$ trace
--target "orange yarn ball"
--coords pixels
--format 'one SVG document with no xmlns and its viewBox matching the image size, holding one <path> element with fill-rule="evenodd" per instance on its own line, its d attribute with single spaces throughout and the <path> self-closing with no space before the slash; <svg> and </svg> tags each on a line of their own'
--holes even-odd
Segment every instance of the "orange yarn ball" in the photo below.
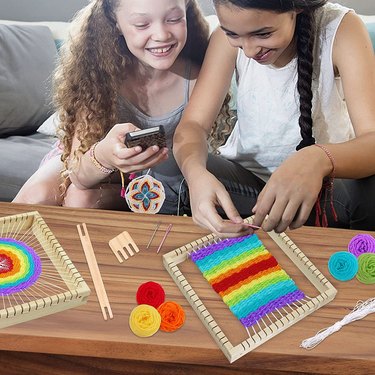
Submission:
<svg viewBox="0 0 375 375">
<path fill-rule="evenodd" d="M 184 324 L 185 318 L 185 313 L 182 307 L 178 303 L 171 301 L 166 301 L 158 307 L 158 311 L 161 317 L 161 322 L 160 329 L 166 332 L 172 332 L 180 328 Z"/>
</svg>

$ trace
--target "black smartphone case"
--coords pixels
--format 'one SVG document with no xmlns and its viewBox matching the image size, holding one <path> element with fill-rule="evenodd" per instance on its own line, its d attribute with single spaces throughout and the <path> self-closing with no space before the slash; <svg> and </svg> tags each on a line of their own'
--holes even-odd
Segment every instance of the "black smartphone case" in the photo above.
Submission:
<svg viewBox="0 0 375 375">
<path fill-rule="evenodd" d="M 125 143 L 128 148 L 137 146 L 141 146 L 142 150 L 144 150 L 151 146 L 156 145 L 157 145 L 161 148 L 166 147 L 166 144 L 165 131 L 163 127 L 160 127 L 159 132 L 152 134 L 144 135 L 139 137 L 135 136 L 131 138 L 130 133 L 126 134 L 125 141 Z"/>
</svg>

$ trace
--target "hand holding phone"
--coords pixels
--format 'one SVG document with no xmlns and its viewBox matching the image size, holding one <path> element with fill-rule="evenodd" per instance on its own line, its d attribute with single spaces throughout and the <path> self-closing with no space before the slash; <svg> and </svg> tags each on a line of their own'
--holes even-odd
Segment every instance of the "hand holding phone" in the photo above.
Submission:
<svg viewBox="0 0 375 375">
<path fill-rule="evenodd" d="M 163 126 L 157 126 L 150 128 L 136 131 L 127 133 L 125 137 L 125 144 L 128 148 L 137 146 L 141 146 L 143 151 L 149 147 L 155 145 L 159 146 L 160 149 L 166 147 L 166 142 L 165 131 Z"/>
</svg>

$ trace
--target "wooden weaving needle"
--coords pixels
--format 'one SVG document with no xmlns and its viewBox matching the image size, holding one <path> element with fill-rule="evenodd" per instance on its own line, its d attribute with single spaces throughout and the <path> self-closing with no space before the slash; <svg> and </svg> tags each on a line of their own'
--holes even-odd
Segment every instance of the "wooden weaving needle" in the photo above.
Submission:
<svg viewBox="0 0 375 375">
<path fill-rule="evenodd" d="M 77 228 L 85 255 L 97 295 L 103 316 L 104 320 L 108 320 L 106 310 L 111 320 L 113 316 L 109 301 L 107 295 L 99 269 L 90 238 L 87 229 L 86 224 L 82 223 L 83 232 L 79 224 L 78 223 Z"/>
</svg>

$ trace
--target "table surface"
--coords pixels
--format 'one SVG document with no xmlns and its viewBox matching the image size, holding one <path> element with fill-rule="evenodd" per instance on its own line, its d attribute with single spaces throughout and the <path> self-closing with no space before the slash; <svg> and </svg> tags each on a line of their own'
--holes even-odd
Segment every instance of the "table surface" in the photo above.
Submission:
<svg viewBox="0 0 375 375">
<path fill-rule="evenodd" d="M 2 329 L 0 333 L 0 366 L 8 366 L 10 374 L 16 374 L 21 365 L 32 368 L 40 374 L 49 373 L 53 365 L 54 373 L 65 373 L 67 368 L 73 369 L 76 374 L 87 374 L 88 365 L 121 373 L 170 373 L 180 368 L 184 374 L 195 373 L 204 367 L 206 374 L 237 374 L 243 372 L 255 374 L 301 373 L 334 374 L 375 374 L 375 313 L 348 325 L 329 337 L 311 351 L 300 348 L 300 342 L 340 320 L 351 311 L 358 301 L 375 297 L 375 285 L 365 285 L 354 279 L 347 282 L 336 281 L 328 272 L 327 263 L 332 253 L 346 249 L 349 241 L 358 231 L 305 227 L 286 233 L 294 242 L 338 290 L 336 299 L 233 363 L 229 363 L 163 266 L 162 255 L 172 250 L 204 236 L 208 232 L 194 224 L 191 218 L 157 215 L 143 215 L 111 211 L 75 209 L 43 206 L 32 206 L 9 203 L 0 203 L 0 217 L 33 211 L 39 212 L 91 289 L 88 303 L 75 308 Z M 159 332 L 148 338 L 139 338 L 130 331 L 128 321 L 130 313 L 136 305 L 136 291 L 141 284 L 150 280 L 160 283 L 166 292 L 166 299 L 175 301 L 182 305 L 186 313 L 186 322 L 182 328 L 172 333 Z M 103 319 L 76 226 L 84 221 L 87 226 L 114 316 L 110 321 Z M 109 248 L 108 241 L 125 230 L 129 232 L 140 249 L 140 253 L 120 264 Z M 211 290 L 197 270 L 188 274 L 198 295 L 203 294 L 214 311 L 216 305 L 223 302 L 211 297 Z M 170 222 L 173 226 L 159 254 L 156 250 Z M 162 222 L 150 248 L 146 248 L 158 221 Z M 300 275 L 292 275 L 298 285 Z M 9 367 L 13 361 L 17 363 L 14 367 Z M 260 239 L 266 234 L 259 232 Z"/>
</svg>

